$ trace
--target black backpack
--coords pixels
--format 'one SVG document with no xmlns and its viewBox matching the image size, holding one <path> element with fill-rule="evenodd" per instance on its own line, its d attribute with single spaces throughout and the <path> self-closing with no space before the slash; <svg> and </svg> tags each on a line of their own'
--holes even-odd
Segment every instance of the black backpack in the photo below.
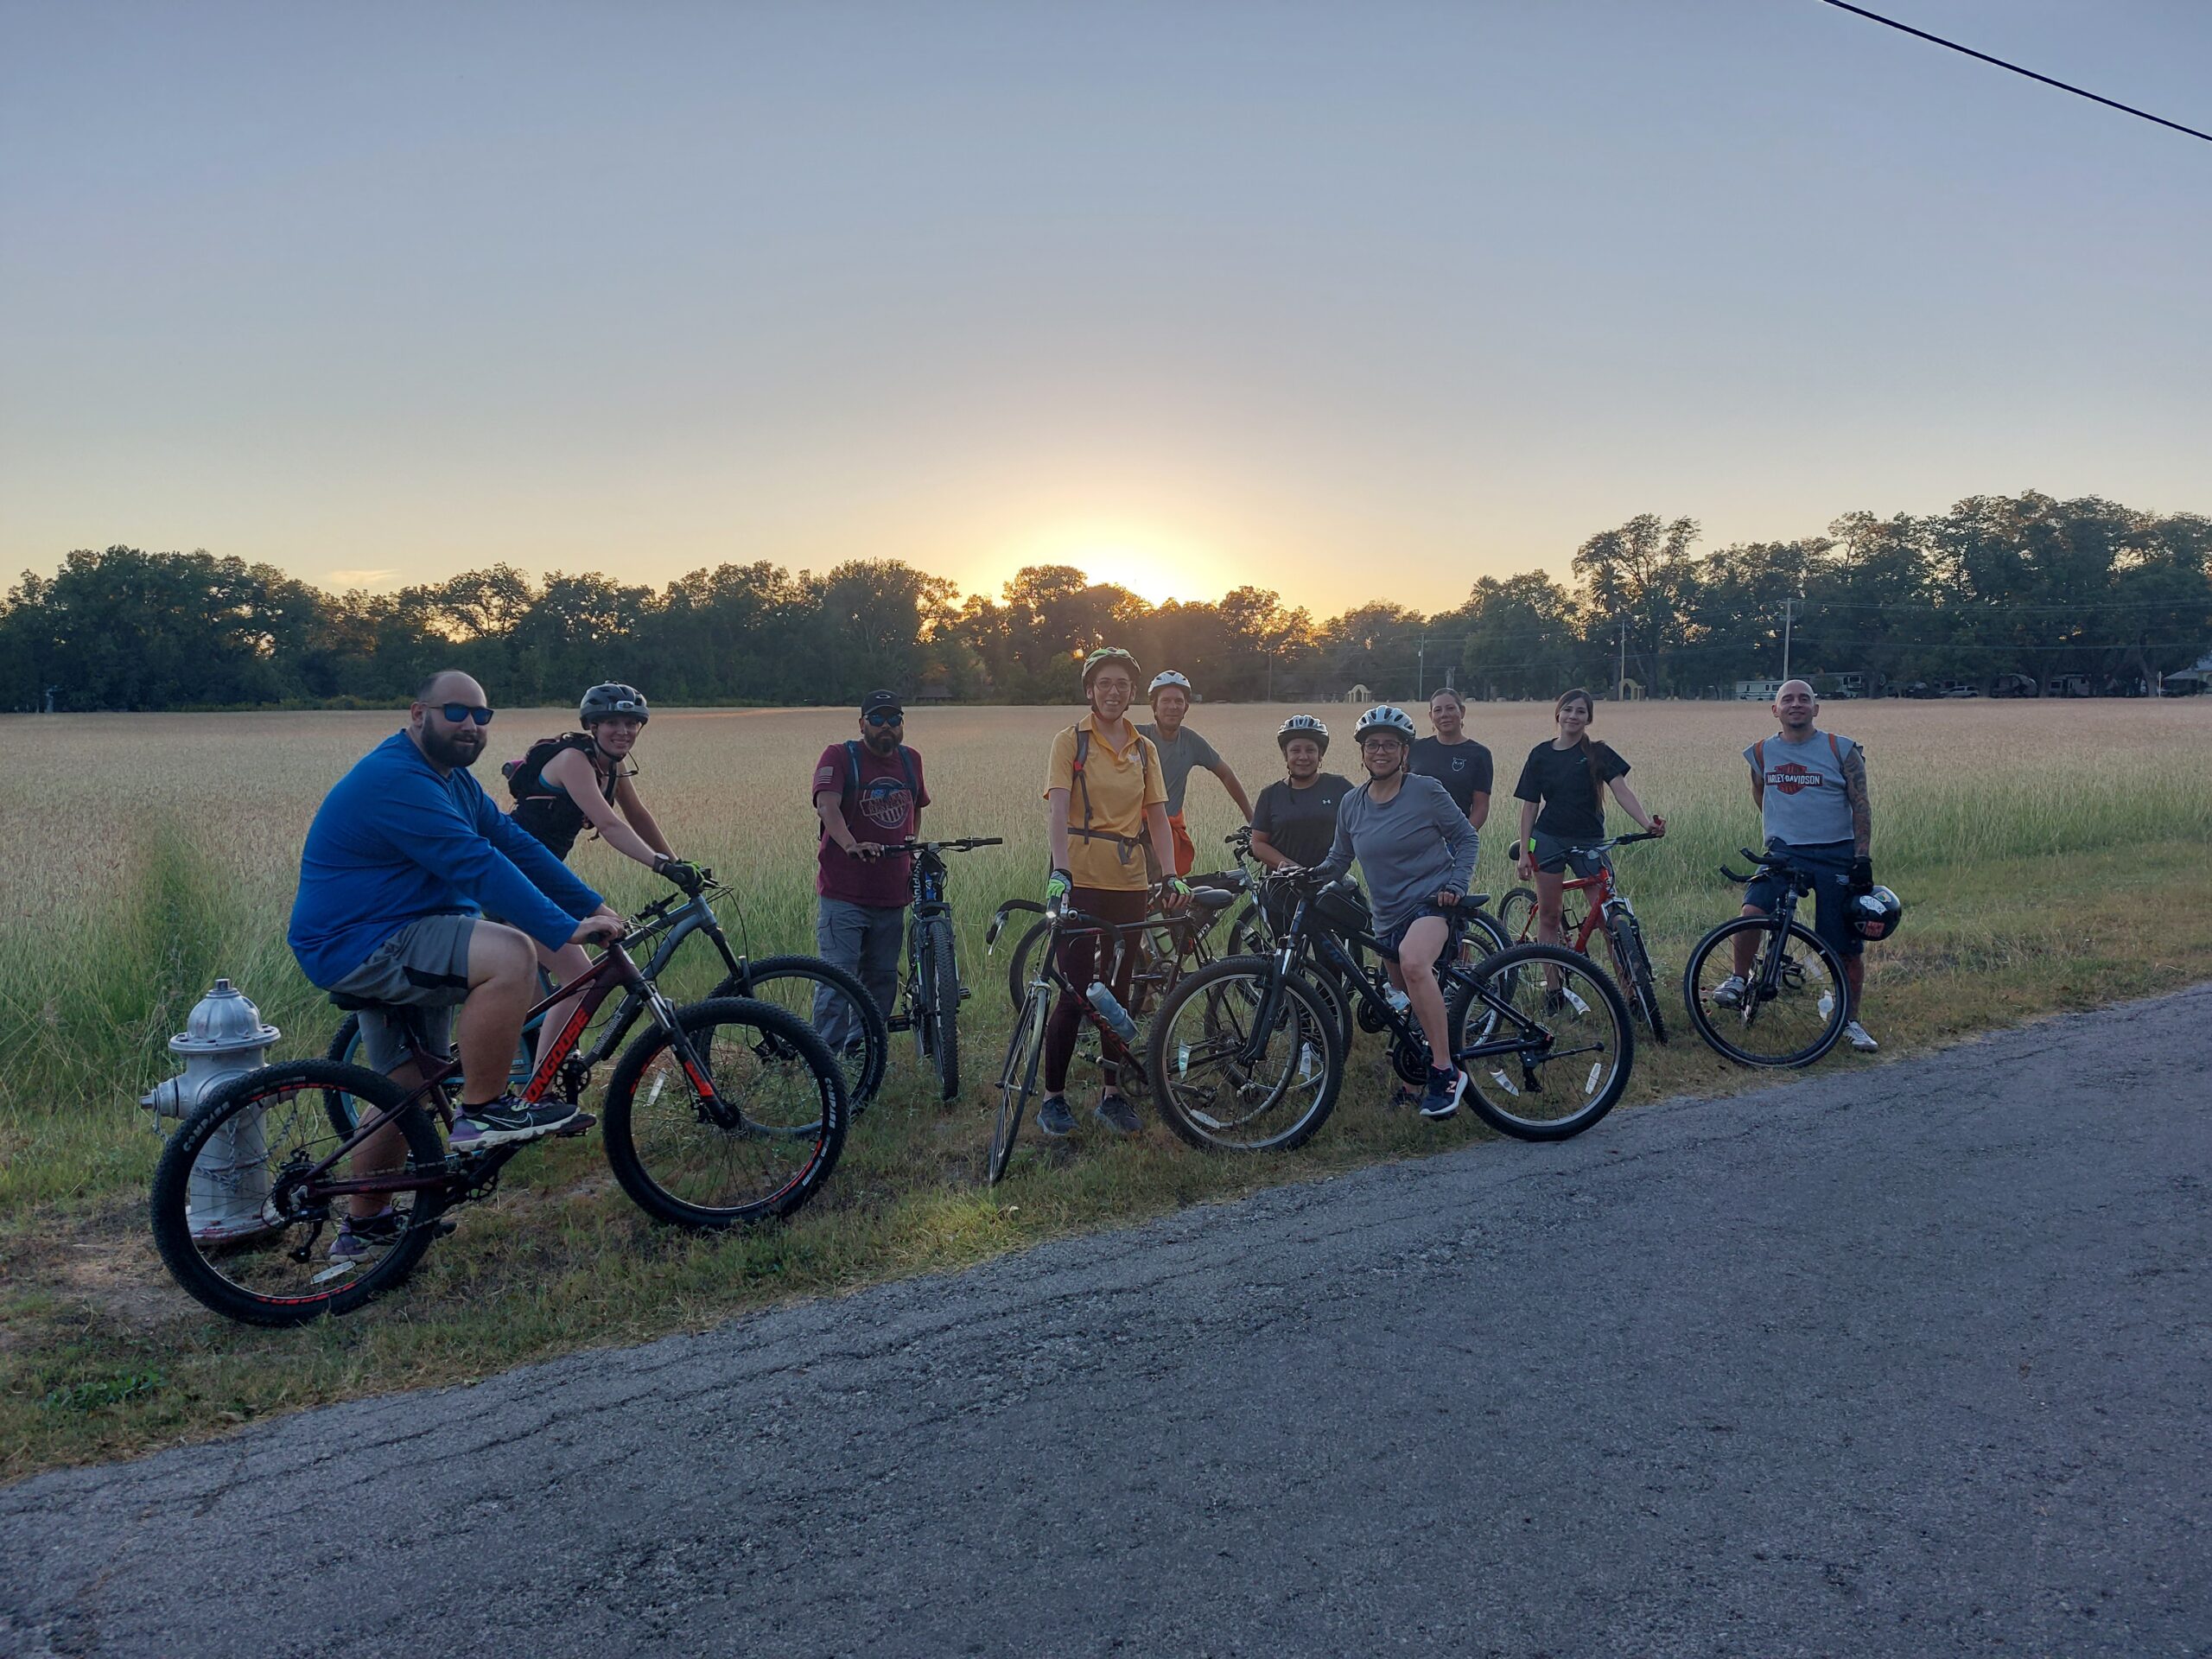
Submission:
<svg viewBox="0 0 2212 1659">
<path fill-rule="evenodd" d="M 508 783 L 510 793 L 517 802 L 554 797 L 543 780 L 543 768 L 559 753 L 569 749 L 589 752 L 596 747 L 591 734 L 582 733 L 567 733 L 534 741 L 521 758 L 503 763 L 501 770 Z"/>
</svg>

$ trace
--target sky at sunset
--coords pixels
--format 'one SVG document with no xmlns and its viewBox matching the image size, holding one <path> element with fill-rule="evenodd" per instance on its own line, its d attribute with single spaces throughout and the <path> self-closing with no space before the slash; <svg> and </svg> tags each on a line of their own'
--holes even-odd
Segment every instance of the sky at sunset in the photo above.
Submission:
<svg viewBox="0 0 2212 1659">
<path fill-rule="evenodd" d="M 1322 614 L 1376 598 L 1441 609 L 1481 575 L 1566 566 L 1578 542 L 1643 510 L 1701 519 L 1707 545 L 1815 533 L 1843 510 L 1932 512 L 1971 493 L 2099 493 L 2145 509 L 2212 511 L 2212 148 L 1803 0 L 1459 0 L 1431 4 L 1165 3 L 51 4 L 11 0 L 0 9 L 0 572 L 50 569 L 73 546 L 198 547 L 276 563 L 319 585 L 392 587 L 498 561 L 658 582 L 704 564 L 893 556 L 989 592 L 1023 563 L 1071 563 L 1155 600 L 1266 585 Z M 2212 7 L 2199 0 L 1888 0 L 1876 9 L 2191 124 L 2212 130 Z"/>
</svg>

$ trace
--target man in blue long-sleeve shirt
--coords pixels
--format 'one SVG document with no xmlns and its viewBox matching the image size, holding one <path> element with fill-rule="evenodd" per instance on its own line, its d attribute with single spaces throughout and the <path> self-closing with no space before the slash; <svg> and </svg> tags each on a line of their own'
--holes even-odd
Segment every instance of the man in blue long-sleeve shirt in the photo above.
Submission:
<svg viewBox="0 0 2212 1659">
<path fill-rule="evenodd" d="M 463 1100 L 449 1140 L 460 1150 L 486 1147 L 550 1133 L 576 1115 L 573 1102 L 526 1105 L 507 1092 L 508 1071 L 536 987 L 536 941 L 551 947 L 621 936 L 622 920 L 545 848 L 497 810 L 467 770 L 480 755 L 492 713 L 481 686 L 467 674 L 448 670 L 426 681 L 410 709 L 408 726 L 365 756 L 325 797 L 308 834 L 288 939 L 307 976 L 325 989 L 385 1003 L 421 1006 L 430 1046 L 443 1047 L 452 1007 L 458 1005 Z M 401 1045 L 384 1015 L 365 1009 L 361 1021 L 370 1065 L 412 1084 Z M 404 1149 L 394 1131 L 386 1147 L 374 1136 L 355 1154 L 358 1167 L 378 1168 L 400 1162 Z M 373 1240 L 372 1200 L 359 1199 L 337 1251 L 356 1235 Z"/>
</svg>

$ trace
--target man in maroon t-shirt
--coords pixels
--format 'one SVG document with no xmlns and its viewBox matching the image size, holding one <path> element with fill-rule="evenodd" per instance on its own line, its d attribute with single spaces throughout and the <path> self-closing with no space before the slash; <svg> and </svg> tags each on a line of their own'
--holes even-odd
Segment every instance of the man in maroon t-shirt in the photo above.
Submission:
<svg viewBox="0 0 2212 1659">
<path fill-rule="evenodd" d="M 911 855 L 882 852 L 918 835 L 921 810 L 930 803 L 918 753 L 903 744 L 903 707 L 896 693 L 879 690 L 868 694 L 861 707 L 859 741 L 833 744 L 823 751 L 812 774 L 812 801 L 822 825 L 817 874 L 817 952 L 823 958 L 856 975 L 887 1018 L 897 994 L 897 968 L 910 892 Z M 816 998 L 815 1025 L 832 1047 L 848 1048 L 865 1040 L 847 1003 L 823 988 Z"/>
</svg>

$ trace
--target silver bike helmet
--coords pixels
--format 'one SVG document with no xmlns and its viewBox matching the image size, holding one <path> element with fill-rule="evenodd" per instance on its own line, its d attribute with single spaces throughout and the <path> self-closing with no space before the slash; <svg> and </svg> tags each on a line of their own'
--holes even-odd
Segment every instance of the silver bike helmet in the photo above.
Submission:
<svg viewBox="0 0 2212 1659">
<path fill-rule="evenodd" d="M 1388 732 L 1396 735 L 1409 747 L 1416 739 L 1416 730 L 1412 718 L 1402 709 L 1386 704 L 1373 707 L 1361 715 L 1354 728 L 1353 736 L 1355 743 L 1363 742 L 1367 736 L 1376 732 Z"/>
<path fill-rule="evenodd" d="M 1147 704 L 1153 702 L 1162 690 L 1172 688 L 1182 690 L 1188 699 L 1192 695 L 1191 682 L 1181 673 L 1175 671 L 1163 671 L 1152 680 L 1147 690 Z"/>
<path fill-rule="evenodd" d="M 1279 728 L 1277 737 L 1279 749 L 1286 748 L 1289 741 L 1295 738 L 1305 738 L 1315 742 L 1325 754 L 1329 745 L 1330 736 L 1326 725 L 1318 718 L 1308 715 L 1295 715 L 1287 719 Z"/>
</svg>

